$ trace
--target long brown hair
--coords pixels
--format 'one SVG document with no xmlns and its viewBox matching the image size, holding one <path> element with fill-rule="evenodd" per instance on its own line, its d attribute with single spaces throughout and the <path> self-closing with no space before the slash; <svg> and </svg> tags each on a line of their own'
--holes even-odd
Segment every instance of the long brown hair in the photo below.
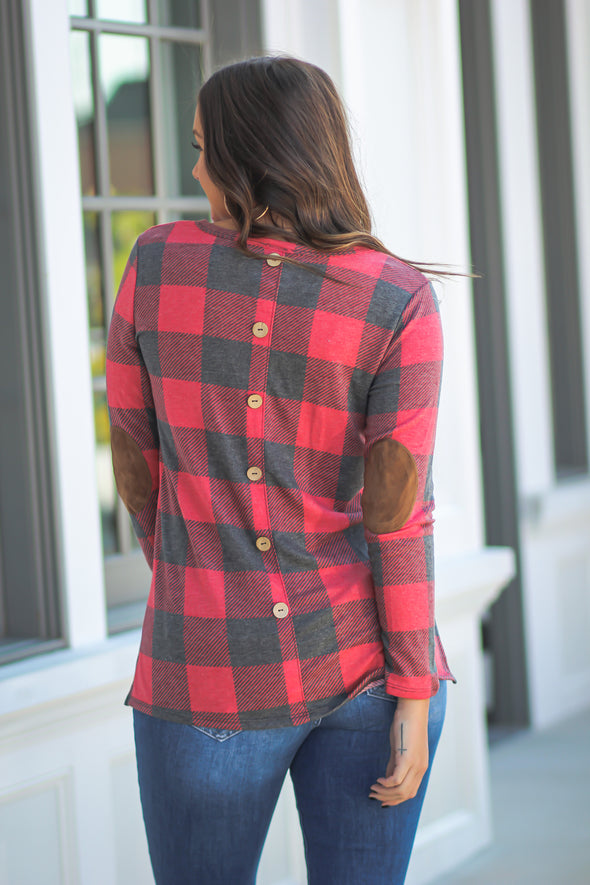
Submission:
<svg viewBox="0 0 590 885">
<path fill-rule="evenodd" d="M 224 193 L 227 211 L 239 225 L 238 247 L 248 255 L 247 238 L 275 234 L 285 239 L 326 251 L 353 246 L 364 246 L 393 255 L 371 232 L 371 216 L 353 161 L 349 129 L 343 105 L 331 78 L 318 66 L 287 56 L 254 58 L 229 65 L 217 71 L 203 85 L 197 98 L 203 131 L 205 164 L 212 181 Z M 428 265 L 405 261 L 420 270 L 434 272 Z"/>
</svg>

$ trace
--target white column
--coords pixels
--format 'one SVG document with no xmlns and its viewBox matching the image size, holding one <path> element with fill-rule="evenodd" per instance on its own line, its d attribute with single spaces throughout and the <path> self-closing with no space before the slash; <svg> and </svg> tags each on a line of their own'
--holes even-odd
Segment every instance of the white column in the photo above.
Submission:
<svg viewBox="0 0 590 885">
<path fill-rule="evenodd" d="M 496 0 L 491 4 L 499 155 L 502 221 L 504 237 L 505 276 L 514 414 L 518 490 L 521 497 L 539 496 L 553 484 L 552 422 L 545 292 L 545 277 L 539 181 L 531 25 L 528 0 Z"/>
<path fill-rule="evenodd" d="M 590 461 L 590 7 L 587 0 L 566 0 L 566 37 L 568 50 L 574 179 L 574 192 L 578 239 L 577 238 L 582 322 L 582 335 L 586 400 L 587 435 Z"/>
<path fill-rule="evenodd" d="M 340 48 L 338 38 L 338 0 L 316 0 L 312 3 L 307 0 L 261 0 L 264 48 L 268 53 L 283 53 L 306 59 L 326 70 L 338 85 L 340 85 Z"/>
<path fill-rule="evenodd" d="M 56 488 L 60 514 L 57 536 L 61 542 L 62 582 L 66 635 L 71 646 L 78 647 L 105 639 L 106 629 L 103 566 L 94 456 L 94 436 L 84 253 L 82 232 L 77 143 L 73 105 L 69 52 L 68 12 L 65 0 L 28 0 L 27 15 L 29 55 L 28 66 L 32 74 L 31 104 L 40 209 L 40 240 L 42 251 L 42 277 L 45 329 L 49 357 L 47 370 L 52 399 L 51 407 Z"/>
</svg>

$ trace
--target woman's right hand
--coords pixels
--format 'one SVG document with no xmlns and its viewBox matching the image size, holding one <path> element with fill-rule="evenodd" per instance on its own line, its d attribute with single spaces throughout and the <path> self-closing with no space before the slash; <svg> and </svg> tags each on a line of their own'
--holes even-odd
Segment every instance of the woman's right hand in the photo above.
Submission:
<svg viewBox="0 0 590 885">
<path fill-rule="evenodd" d="M 380 801 L 383 807 L 394 806 L 414 797 L 418 791 L 429 762 L 428 735 L 428 719 L 430 699 L 417 699 L 399 698 L 390 731 L 390 739 L 391 753 L 384 777 L 380 777 L 371 788 L 370 797 Z"/>
</svg>

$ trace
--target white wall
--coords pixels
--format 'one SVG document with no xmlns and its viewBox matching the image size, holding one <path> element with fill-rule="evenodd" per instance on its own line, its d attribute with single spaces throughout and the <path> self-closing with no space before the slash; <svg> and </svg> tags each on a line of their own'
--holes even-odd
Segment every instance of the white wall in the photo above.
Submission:
<svg viewBox="0 0 590 885">
<path fill-rule="evenodd" d="M 132 740 L 130 711 L 121 706 L 121 696 L 127 683 L 115 682 L 96 691 L 71 696 L 60 703 L 28 707 L 17 716 L 3 716 L 0 743 L 0 881 L 6 885 L 124 885 L 153 883 L 140 811 Z"/>
</svg>

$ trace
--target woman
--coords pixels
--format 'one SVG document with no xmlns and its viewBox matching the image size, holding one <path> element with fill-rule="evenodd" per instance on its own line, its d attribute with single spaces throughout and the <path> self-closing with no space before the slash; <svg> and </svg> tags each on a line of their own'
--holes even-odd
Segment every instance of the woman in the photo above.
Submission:
<svg viewBox="0 0 590 885">
<path fill-rule="evenodd" d="M 109 336 L 107 375 L 115 477 L 153 575 L 135 677 L 127 702 L 133 707 L 141 797 L 153 869 L 158 885 L 249 885 L 254 882 L 263 842 L 284 779 L 289 769 L 297 798 L 311 885 L 403 883 L 444 712 L 448 669 L 434 622 L 431 469 L 442 355 L 440 323 L 433 289 L 418 268 L 396 258 L 371 234 L 368 209 L 355 172 L 343 108 L 329 76 L 311 64 L 278 56 L 247 61 L 219 70 L 202 86 L 193 125 L 197 160 L 193 172 L 210 202 L 212 222 L 181 221 L 156 227 L 139 236 L 122 279 Z"/>
</svg>

